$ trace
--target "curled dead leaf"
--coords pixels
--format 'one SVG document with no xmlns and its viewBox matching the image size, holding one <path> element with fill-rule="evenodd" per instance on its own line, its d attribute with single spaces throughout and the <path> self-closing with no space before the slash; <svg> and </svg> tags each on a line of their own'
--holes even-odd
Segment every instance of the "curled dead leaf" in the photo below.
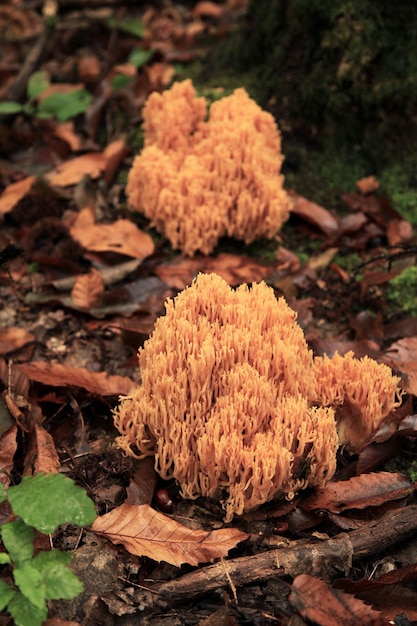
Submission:
<svg viewBox="0 0 417 626">
<path fill-rule="evenodd" d="M 11 211 L 18 202 L 28 194 L 33 185 L 36 180 L 34 176 L 29 176 L 15 183 L 8 185 L 0 195 L 0 215 L 3 215 Z"/>
<path fill-rule="evenodd" d="M 133 381 L 128 377 L 108 375 L 106 372 L 93 372 L 84 368 L 73 368 L 59 363 L 38 361 L 31 362 L 15 365 L 15 369 L 21 371 L 28 376 L 29 379 L 52 386 L 71 386 L 80 387 L 101 396 L 120 395 L 125 395 L 129 393 L 133 385 Z"/>
<path fill-rule="evenodd" d="M 314 225 L 317 228 L 329 237 L 333 237 L 339 234 L 340 227 L 337 219 L 325 208 L 305 198 L 294 191 L 290 190 L 289 193 L 292 203 L 292 213 Z"/>
<path fill-rule="evenodd" d="M 323 581 L 306 574 L 301 574 L 294 579 L 289 597 L 289 601 L 299 612 L 302 616 L 321 626 L 338 626 L 342 624 L 352 626 L 386 626 L 386 621 L 379 612 L 353 596 L 332 588 Z"/>
<path fill-rule="evenodd" d="M 51 185 L 55 185 L 60 187 L 64 187 L 74 185 L 80 181 L 85 176 L 92 178 L 98 178 L 105 169 L 107 162 L 106 158 L 103 154 L 91 152 L 83 155 L 63 163 L 45 177 Z"/>
<path fill-rule="evenodd" d="M 79 213 L 70 229 L 71 235 L 77 241 L 87 250 L 97 252 L 114 252 L 135 258 L 141 259 L 151 255 L 154 251 L 154 244 L 150 236 L 142 231 L 132 222 L 125 219 L 121 219 L 111 224 L 96 224 L 91 221 L 91 210 L 87 207 Z"/>
<path fill-rule="evenodd" d="M 210 562 L 217 558 L 223 557 L 240 542 L 249 536 L 235 528 L 226 528 L 209 532 L 202 530 L 192 530 L 172 519 L 158 512 L 146 504 L 140 505 L 133 505 L 125 503 L 109 513 L 97 518 L 93 524 L 92 530 L 106 537 L 115 544 L 122 544 L 132 554 L 139 556 L 146 556 L 156 561 L 164 561 L 179 567 L 185 563 L 196 566 L 200 563 Z"/>
<path fill-rule="evenodd" d="M 79 307 L 88 309 L 97 305 L 100 298 L 104 291 L 104 282 L 99 270 L 93 269 L 90 273 L 78 276 L 71 292 L 71 297 L 75 305 Z"/>
<path fill-rule="evenodd" d="M 330 483 L 323 489 L 319 490 L 300 504 L 304 510 L 323 509 L 335 513 L 349 509 L 363 509 L 369 506 L 379 506 L 388 501 L 392 501 L 405 497 L 414 491 L 414 486 L 407 476 L 399 473 L 383 472 L 377 472 L 353 477 L 349 480 Z"/>
</svg>

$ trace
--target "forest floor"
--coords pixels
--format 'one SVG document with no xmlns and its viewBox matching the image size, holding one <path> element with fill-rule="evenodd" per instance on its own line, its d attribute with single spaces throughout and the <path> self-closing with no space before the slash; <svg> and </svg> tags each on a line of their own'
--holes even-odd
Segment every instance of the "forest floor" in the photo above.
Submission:
<svg viewBox="0 0 417 626">
<path fill-rule="evenodd" d="M 319 179 L 304 180 L 289 163 L 283 169 L 294 208 L 278 239 L 258 241 L 250 245 L 222 239 L 212 254 L 187 257 L 172 248 L 142 215 L 129 209 L 124 191 L 131 162 L 142 147 L 141 110 L 150 93 L 192 76 L 200 93 L 211 101 L 239 86 L 239 76 L 233 82 L 204 73 L 205 61 L 212 48 L 238 28 L 245 11 L 245 1 L 154 4 L 61 0 L 59 16 L 41 19 L 41 2 L 0 6 L 1 41 L 0 88 L 0 221 L 0 467 L 5 488 L 32 474 L 62 472 L 88 491 L 99 516 L 91 529 L 65 524 L 46 540 L 38 535 L 36 548 L 57 548 L 73 553 L 72 568 L 84 584 L 84 592 L 73 600 L 50 601 L 48 626 L 145 624 L 151 626 L 320 625 L 417 624 L 417 427 L 415 404 L 417 392 L 417 291 L 414 271 L 417 248 L 412 218 L 403 214 L 374 174 L 354 165 L 346 182 L 327 180 L 324 166 Z M 389 365 L 401 379 L 404 400 L 358 454 L 340 451 L 335 478 L 323 492 L 300 492 L 293 501 L 276 501 L 225 523 L 219 502 L 182 499 L 175 484 L 161 481 L 150 462 L 125 458 L 114 444 L 117 433 L 111 416 L 119 397 L 141 382 L 136 351 L 151 334 L 156 318 L 164 313 L 164 301 L 187 287 L 199 272 L 216 272 L 232 286 L 264 280 L 295 310 L 310 347 L 316 355 L 353 352 Z M 113 531 L 96 523 L 112 512 Z M 0 525 L 8 521 L 11 511 L 0 503 Z M 294 148 L 290 137 L 283 133 L 283 153 Z M 2 565 L 2 579 L 12 581 L 10 565 Z M 13 623 L 6 613 L 0 617 L 1 626 Z M 128 541 L 121 529 L 130 524 Z M 316 185 L 317 193 L 304 197 Z"/>
</svg>

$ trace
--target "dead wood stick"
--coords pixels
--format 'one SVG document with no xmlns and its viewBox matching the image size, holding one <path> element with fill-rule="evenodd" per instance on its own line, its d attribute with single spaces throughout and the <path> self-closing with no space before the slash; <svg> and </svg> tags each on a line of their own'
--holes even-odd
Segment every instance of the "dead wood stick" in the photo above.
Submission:
<svg viewBox="0 0 417 626">
<path fill-rule="evenodd" d="M 54 28 L 53 21 L 44 23 L 44 28 L 38 39 L 29 53 L 21 69 L 7 91 L 7 97 L 13 101 L 20 101 L 24 100 L 28 79 L 39 66 L 49 50 L 53 45 L 53 40 L 52 36 Z"/>
<path fill-rule="evenodd" d="M 246 557 L 241 557 L 216 563 L 184 575 L 177 579 L 162 584 L 146 592 L 140 591 L 135 598 L 141 606 L 156 608 L 168 608 L 186 600 L 190 600 L 218 589 L 228 588 L 230 578 L 236 588 L 252 583 L 263 581 L 272 577 L 288 575 L 294 577 L 303 573 L 331 580 L 337 570 L 347 573 L 353 562 L 381 551 L 404 539 L 417 528 L 417 504 L 390 512 L 381 518 L 349 533 L 341 533 L 335 537 L 325 541 L 313 543 L 305 543 L 288 548 L 281 548 Z"/>
</svg>

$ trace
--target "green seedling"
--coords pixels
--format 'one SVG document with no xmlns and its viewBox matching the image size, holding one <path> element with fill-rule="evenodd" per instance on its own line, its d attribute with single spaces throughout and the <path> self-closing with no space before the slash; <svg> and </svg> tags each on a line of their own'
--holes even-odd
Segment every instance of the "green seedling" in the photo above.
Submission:
<svg viewBox="0 0 417 626">
<path fill-rule="evenodd" d="M 0 102 L 0 114 L 13 114 L 22 113 L 29 116 L 41 118 L 54 118 L 61 122 L 67 121 L 86 111 L 92 99 L 91 93 L 82 88 L 66 93 L 54 93 L 42 99 L 37 103 L 38 98 L 49 86 L 49 78 L 47 73 L 43 71 L 38 71 L 31 75 L 28 81 L 27 94 L 27 101 L 22 104 L 18 102 L 10 101 Z"/>
<path fill-rule="evenodd" d="M 3 551 L 0 552 L 0 567 L 3 571 L 7 566 L 12 573 L 13 583 L 9 584 L 0 579 L 0 612 L 6 610 L 12 616 L 16 626 L 40 626 L 47 617 L 49 600 L 74 598 L 82 592 L 83 585 L 68 566 L 71 561 L 71 555 L 60 550 L 40 551 L 35 555 L 34 550 L 35 530 L 47 534 L 53 533 L 61 524 L 66 523 L 82 526 L 91 525 L 96 516 L 93 502 L 88 497 L 84 489 L 78 486 L 70 479 L 60 474 L 39 474 L 35 476 L 24 477 L 19 485 L 10 487 L 0 501 L 8 500 L 13 512 L 8 521 L 0 526 L 0 535 Z"/>
</svg>

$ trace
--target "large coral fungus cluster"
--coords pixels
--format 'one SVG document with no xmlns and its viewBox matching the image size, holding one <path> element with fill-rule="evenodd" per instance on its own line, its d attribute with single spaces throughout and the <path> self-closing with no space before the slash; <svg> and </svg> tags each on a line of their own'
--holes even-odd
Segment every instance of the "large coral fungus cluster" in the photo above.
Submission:
<svg viewBox="0 0 417 626">
<path fill-rule="evenodd" d="M 155 467 L 164 480 L 173 477 L 179 482 L 184 497 L 193 498 L 201 495 L 222 500 L 227 520 L 282 495 L 292 498 L 295 492 L 308 486 L 323 486 L 335 473 L 337 449 L 341 442 L 356 450 L 396 404 L 398 379 L 392 376 L 390 369 L 369 359 L 357 360 L 351 356 L 313 359 L 294 312 L 282 298 L 276 299 L 273 290 L 263 283 L 231 289 L 223 279 L 214 274 L 200 274 L 194 283 L 166 305 L 166 315 L 157 320 L 153 334 L 139 353 L 142 384 L 123 400 L 115 414 L 115 423 L 121 434 L 118 443 L 127 453 L 138 456 L 155 455 Z"/>
<path fill-rule="evenodd" d="M 160 94 L 155 92 L 148 98 L 143 111 L 145 140 L 143 152 L 136 157 L 129 173 L 126 191 L 130 206 L 146 215 L 155 227 L 169 239 L 173 247 L 191 256 L 197 251 L 209 254 L 222 236 L 234 237 L 249 243 L 260 237 L 272 238 L 276 235 L 289 214 L 290 201 L 283 187 L 283 177 L 279 174 L 283 159 L 279 132 L 272 115 L 262 110 L 248 95 L 244 89 L 238 89 L 231 95 L 212 104 L 207 122 L 207 104 L 205 99 L 198 97 L 189 79 Z"/>
</svg>

